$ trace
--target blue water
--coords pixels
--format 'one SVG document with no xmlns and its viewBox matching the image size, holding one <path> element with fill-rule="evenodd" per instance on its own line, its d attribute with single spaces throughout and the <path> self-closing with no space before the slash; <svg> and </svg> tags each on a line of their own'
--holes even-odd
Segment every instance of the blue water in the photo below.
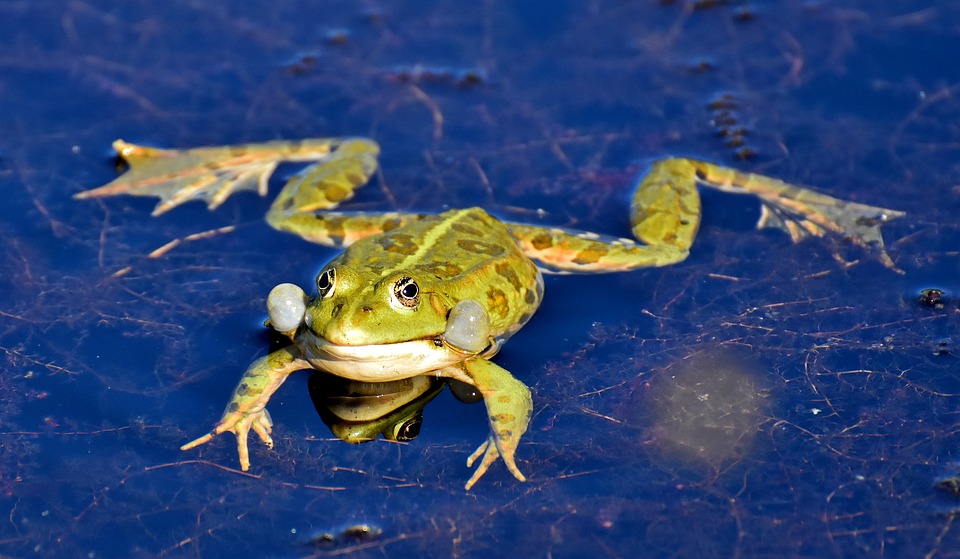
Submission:
<svg viewBox="0 0 960 559">
<path fill-rule="evenodd" d="M 448 556 L 774 557 L 951 556 L 960 544 L 952 519 L 960 499 L 944 482 L 959 474 L 960 216 L 960 71 L 954 61 L 960 8 L 953 2 L 662 2 L 388 3 L 256 1 L 237 3 L 0 2 L 0 265 L 0 555 L 13 557 Z M 758 204 L 722 193 L 705 195 L 704 224 L 689 260 L 668 268 L 615 275 L 547 278 L 545 305 L 496 359 L 533 389 L 535 416 L 517 454 L 526 484 L 497 464 L 467 493 L 465 458 L 488 433 L 483 409 L 442 394 L 425 410 L 423 433 L 414 442 L 350 445 L 334 440 L 312 409 L 305 374 L 294 375 L 270 402 L 277 448 L 251 443 L 253 468 L 241 475 L 231 435 L 187 453 L 177 447 L 211 428 L 244 367 L 275 344 L 263 327 L 265 293 L 282 280 L 307 286 L 333 252 L 275 232 L 261 221 L 268 203 L 249 193 L 236 196 L 214 213 L 195 203 L 153 219 L 150 199 L 72 200 L 71 195 L 115 178 L 114 139 L 175 147 L 347 134 L 374 137 L 383 147 L 382 174 L 350 204 L 353 209 L 432 211 L 477 204 L 504 218 L 626 235 L 628 192 L 648 161 L 667 155 L 693 156 L 818 187 L 835 196 L 908 212 L 883 230 L 901 275 L 853 247 L 838 247 L 851 266 L 838 263 L 824 239 L 793 245 L 782 232 L 752 230 Z M 228 224 L 237 231 L 181 246 L 158 260 L 145 255 L 172 239 Z M 918 300 L 926 287 L 944 291 L 937 305 Z"/>
</svg>

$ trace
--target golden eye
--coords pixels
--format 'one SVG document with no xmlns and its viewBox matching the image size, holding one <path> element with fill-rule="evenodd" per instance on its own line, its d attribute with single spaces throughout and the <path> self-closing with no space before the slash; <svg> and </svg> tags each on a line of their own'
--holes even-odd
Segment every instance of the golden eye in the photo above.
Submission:
<svg viewBox="0 0 960 559">
<path fill-rule="evenodd" d="M 318 293 L 320 297 L 325 298 L 333 297 L 335 289 L 336 273 L 335 268 L 330 268 L 318 275 L 317 282 Z"/>
<path fill-rule="evenodd" d="M 394 296 L 404 307 L 417 307 L 419 303 L 419 288 L 416 282 L 411 277 L 403 276 L 394 284 Z"/>
<path fill-rule="evenodd" d="M 414 440 L 420 433 L 422 422 L 422 414 L 417 414 L 416 416 L 406 421 L 395 430 L 394 440 L 402 442 Z"/>
</svg>

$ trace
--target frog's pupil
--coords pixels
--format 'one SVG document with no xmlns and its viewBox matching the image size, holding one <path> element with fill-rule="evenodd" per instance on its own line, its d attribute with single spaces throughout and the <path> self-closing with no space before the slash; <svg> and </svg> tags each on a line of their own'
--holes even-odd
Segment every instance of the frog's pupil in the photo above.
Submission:
<svg viewBox="0 0 960 559">
<path fill-rule="evenodd" d="M 419 289 L 417 283 L 410 277 L 405 276 L 397 280 L 393 288 L 393 294 L 397 302 L 406 307 L 411 308 L 418 306 L 419 302 Z"/>
<path fill-rule="evenodd" d="M 397 435 L 396 440 L 401 441 L 409 441 L 414 439 L 418 436 L 421 429 L 422 421 L 422 417 L 418 414 L 417 416 L 404 423 L 400 428 Z"/>
</svg>

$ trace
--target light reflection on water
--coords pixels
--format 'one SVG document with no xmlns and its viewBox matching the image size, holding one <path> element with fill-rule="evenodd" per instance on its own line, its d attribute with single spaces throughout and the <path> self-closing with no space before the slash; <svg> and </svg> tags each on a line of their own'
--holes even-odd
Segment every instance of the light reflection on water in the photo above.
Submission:
<svg viewBox="0 0 960 559">
<path fill-rule="evenodd" d="M 739 459 L 749 455 L 760 426 L 769 416 L 770 398 L 766 390 L 758 388 L 758 380 L 762 374 L 757 363 L 744 355 L 721 351 L 699 353 L 682 361 L 672 368 L 659 385 L 661 392 L 655 399 L 653 431 L 666 456 L 681 460 L 699 460 L 713 464 Z"/>
</svg>

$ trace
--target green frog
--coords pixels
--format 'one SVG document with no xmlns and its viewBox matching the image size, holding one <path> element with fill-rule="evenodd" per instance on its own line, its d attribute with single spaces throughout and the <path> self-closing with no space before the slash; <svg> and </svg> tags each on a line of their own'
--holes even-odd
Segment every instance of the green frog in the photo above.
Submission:
<svg viewBox="0 0 960 559">
<path fill-rule="evenodd" d="M 444 379 L 433 376 L 416 376 L 397 381 L 369 383 L 353 381 L 318 371 L 313 371 L 308 381 L 308 389 L 319 416 L 336 437 L 346 442 L 359 443 L 372 441 L 381 435 L 387 440 L 404 442 L 414 440 L 420 433 L 423 408 L 442 391 L 448 379 Z"/>
<path fill-rule="evenodd" d="M 528 428 L 533 403 L 527 386 L 491 360 L 507 340 L 528 322 L 544 299 L 543 273 L 602 273 L 671 265 L 685 259 L 699 227 L 701 208 L 697 185 L 758 197 L 763 207 L 758 226 L 783 229 L 796 242 L 809 236 L 842 238 L 873 252 L 888 268 L 897 269 L 884 249 L 879 225 L 904 213 L 841 200 L 765 176 L 741 172 L 694 159 L 674 158 L 655 161 L 637 185 L 629 212 L 634 239 L 502 221 L 479 208 L 456 209 L 437 214 L 331 211 L 352 197 L 376 170 L 379 145 L 364 138 L 332 138 L 178 150 L 143 147 L 118 140 L 113 146 L 131 168 L 106 186 L 76 194 L 81 199 L 122 194 L 160 197 L 154 216 L 187 201 L 201 198 L 213 210 L 237 190 L 255 190 L 265 196 L 270 175 L 280 162 L 314 162 L 285 183 L 265 217 L 270 226 L 316 243 L 345 249 L 317 275 L 315 297 L 291 284 L 278 284 L 267 297 L 268 324 L 290 340 L 290 345 L 256 360 L 243 374 L 214 430 L 180 447 L 188 451 L 226 432 L 235 433 L 241 469 L 249 469 L 248 435 L 251 430 L 272 449 L 272 421 L 265 405 L 291 372 L 313 368 L 357 382 L 391 382 L 418 376 L 444 377 L 470 384 L 483 396 L 490 430 L 488 437 L 467 460 L 467 466 L 478 465 L 464 487 L 469 490 L 500 457 L 516 479 L 526 481 L 514 459 L 520 439 Z"/>
</svg>

